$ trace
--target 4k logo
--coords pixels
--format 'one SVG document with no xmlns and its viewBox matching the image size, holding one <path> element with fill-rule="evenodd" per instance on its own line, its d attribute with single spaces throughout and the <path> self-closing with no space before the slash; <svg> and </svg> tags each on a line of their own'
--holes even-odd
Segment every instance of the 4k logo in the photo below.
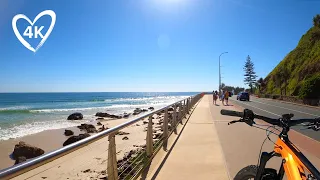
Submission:
<svg viewBox="0 0 320 180">
<path fill-rule="evenodd" d="M 35 33 L 34 38 L 38 38 L 39 35 L 42 39 L 43 37 L 43 36 L 41 32 L 41 31 L 44 27 L 45 26 L 41 26 L 38 30 L 38 26 L 36 26 L 34 27 L 34 31 Z M 33 38 L 32 27 L 33 26 L 28 26 L 25 31 L 24 30 L 23 36 L 28 36 L 29 38 Z"/>
<path fill-rule="evenodd" d="M 12 20 L 12 24 L 13 30 L 16 36 L 21 43 L 28 49 L 34 52 L 35 52 L 42 46 L 49 36 L 51 32 L 52 31 L 56 21 L 56 14 L 51 10 L 45 10 L 36 16 L 33 22 L 31 22 L 29 18 L 22 14 L 19 14 L 15 16 L 14 17 Z M 24 19 L 28 21 L 31 26 L 28 26 L 25 30 L 23 34 L 23 36 L 30 38 L 40 38 L 42 39 L 35 49 L 21 36 L 21 35 L 17 28 L 16 23 L 18 19 Z M 33 26 L 39 18 L 40 18 L 45 15 L 49 15 L 51 18 L 51 23 L 49 28 L 45 35 L 42 34 L 42 29 L 43 31 L 44 26 L 39 26 L 41 27 L 35 26 Z"/>
</svg>

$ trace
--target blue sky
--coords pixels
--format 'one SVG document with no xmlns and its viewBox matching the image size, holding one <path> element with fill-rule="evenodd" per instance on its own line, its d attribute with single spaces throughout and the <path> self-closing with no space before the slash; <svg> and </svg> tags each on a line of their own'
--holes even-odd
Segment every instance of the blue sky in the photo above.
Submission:
<svg viewBox="0 0 320 180">
<path fill-rule="evenodd" d="M 218 58 L 221 52 L 229 51 L 221 57 L 223 82 L 228 85 L 243 86 L 243 65 L 247 56 L 250 55 L 255 64 L 256 72 L 259 77 L 265 77 L 297 44 L 302 35 L 312 26 L 312 17 L 319 13 L 320 1 L 294 0 L 288 1 L 222 0 L 91 0 L 48 1 L 32 0 L 27 1 L 17 0 L 0 0 L 0 92 L 58 92 L 97 91 L 210 91 L 218 88 Z M 55 26 L 50 36 L 41 48 L 34 54 L 20 43 L 13 32 L 11 23 L 13 17 L 18 14 L 24 14 L 32 20 L 41 12 L 48 9 L 53 10 L 56 14 L 57 18 Z M 36 23 L 45 26 L 47 31 L 51 19 L 45 16 Z M 16 23 L 21 35 L 27 25 L 26 21 L 20 20 Z"/>
</svg>

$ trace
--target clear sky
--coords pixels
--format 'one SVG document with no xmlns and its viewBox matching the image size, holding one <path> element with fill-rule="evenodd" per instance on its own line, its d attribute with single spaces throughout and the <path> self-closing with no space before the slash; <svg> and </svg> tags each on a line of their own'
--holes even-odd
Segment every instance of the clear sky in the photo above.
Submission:
<svg viewBox="0 0 320 180">
<path fill-rule="evenodd" d="M 0 0 L 0 92 L 58 92 L 65 91 L 69 92 L 84 91 L 210 91 L 218 88 L 218 58 L 221 52 L 229 51 L 221 57 L 223 82 L 228 85 L 243 86 L 243 65 L 248 54 L 252 57 L 258 77 L 265 77 L 297 44 L 302 35 L 312 26 L 312 17 L 320 12 L 320 1 L 312 0 L 263 1 L 251 0 L 67 0 L 44 1 L 40 0 Z M 39 13 L 47 9 L 55 11 L 57 18 L 56 23 L 50 36 L 41 48 L 35 53 L 24 47 L 17 39 L 12 29 L 12 18 L 18 14 L 23 14 L 33 20 Z M 21 35 L 28 25 L 25 20 L 18 20 L 16 24 Z M 35 24 L 44 25 L 46 31 L 50 23 L 50 16 L 44 17 Z"/>
</svg>

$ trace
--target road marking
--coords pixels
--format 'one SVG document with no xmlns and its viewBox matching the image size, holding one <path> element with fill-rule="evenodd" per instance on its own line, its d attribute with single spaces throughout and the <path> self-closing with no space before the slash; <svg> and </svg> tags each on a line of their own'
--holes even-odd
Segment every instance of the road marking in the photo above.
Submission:
<svg viewBox="0 0 320 180">
<path fill-rule="evenodd" d="M 320 142 L 302 133 L 297 130 L 293 129 L 290 130 L 293 131 L 296 133 L 298 133 L 298 134 L 303 136 L 309 139 L 310 140 L 314 141 L 318 143 Z M 274 115 L 280 116 L 280 115 L 267 111 L 260 108 L 255 107 L 247 104 L 240 101 L 233 100 L 233 101 L 241 103 L 247 105 L 251 107 L 256 108 L 258 109 Z M 304 123 L 303 123 L 300 125 L 308 125 Z M 301 148 L 300 146 L 299 148 Z"/>
<path fill-rule="evenodd" d="M 251 102 L 255 102 L 267 105 L 276 107 L 289 110 L 301 113 L 313 116 L 318 117 L 320 116 L 318 115 L 312 114 L 300 111 L 287 108 L 279 106 L 269 104 L 257 101 L 253 101 Z"/>
<path fill-rule="evenodd" d="M 262 111 L 264 111 L 271 114 L 281 117 L 282 117 L 282 116 L 271 112 L 257 107 L 244 103 L 240 101 L 236 101 L 236 102 L 241 103 L 254 108 L 258 109 Z"/>
<path fill-rule="evenodd" d="M 271 114 L 281 117 L 283 116 L 281 115 L 279 115 L 266 110 L 253 106 L 247 104 L 240 101 L 236 101 L 238 102 L 249 106 L 260 110 L 263 111 L 264 111 Z M 302 123 L 300 124 L 302 125 L 306 125 L 308 124 Z"/>
</svg>

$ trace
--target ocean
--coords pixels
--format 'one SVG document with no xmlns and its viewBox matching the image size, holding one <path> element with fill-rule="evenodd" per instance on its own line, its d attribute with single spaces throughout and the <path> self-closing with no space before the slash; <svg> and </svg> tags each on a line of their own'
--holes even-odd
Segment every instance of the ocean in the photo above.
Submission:
<svg viewBox="0 0 320 180">
<path fill-rule="evenodd" d="M 107 112 L 111 114 L 117 114 L 130 113 L 136 108 L 146 108 L 150 107 L 159 108 L 198 93 L 196 92 L 113 92 L 97 92 L 91 93 L 86 93 L 0 93 L 0 140 L 6 140 L 12 138 L 16 138 L 37 133 L 45 130 L 65 128 L 74 126 L 86 122 L 95 121 L 96 117 L 95 116 L 96 112 Z M 66 117 L 75 112 L 83 113 L 84 119 L 79 121 L 68 121 Z"/>
</svg>

